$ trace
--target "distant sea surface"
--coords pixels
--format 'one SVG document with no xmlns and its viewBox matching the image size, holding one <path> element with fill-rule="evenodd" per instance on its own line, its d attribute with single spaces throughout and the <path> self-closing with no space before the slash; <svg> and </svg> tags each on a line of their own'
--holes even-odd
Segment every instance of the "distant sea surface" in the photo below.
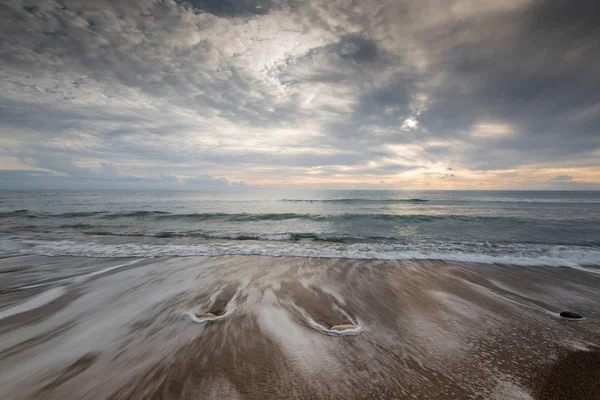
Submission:
<svg viewBox="0 0 600 400">
<path fill-rule="evenodd" d="M 0 251 L 25 254 L 103 257 L 137 257 L 215 255 L 251 255 L 400 260 L 407 259 L 425 259 L 522 265 L 563 266 L 598 270 L 600 263 L 600 192 L 571 191 L 257 191 L 233 192 L 119 191 L 0 191 Z"/>
</svg>

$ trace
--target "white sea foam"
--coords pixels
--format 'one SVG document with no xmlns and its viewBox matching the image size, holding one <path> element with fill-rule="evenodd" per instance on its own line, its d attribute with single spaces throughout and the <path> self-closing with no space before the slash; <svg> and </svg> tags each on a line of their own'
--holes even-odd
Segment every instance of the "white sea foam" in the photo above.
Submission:
<svg viewBox="0 0 600 400">
<path fill-rule="evenodd" d="M 511 381 L 506 380 L 499 381 L 490 397 L 491 400 L 534 400 L 530 395 L 525 389 Z"/>
<path fill-rule="evenodd" d="M 360 321 L 356 321 L 347 314 L 344 310 L 333 304 L 333 309 L 345 317 L 349 322 L 346 324 L 355 326 L 353 328 L 341 329 L 332 329 L 341 325 L 335 325 L 331 327 L 327 327 L 317 322 L 303 309 L 292 303 L 292 306 L 298 314 L 302 316 L 302 317 L 310 327 L 319 332 L 332 336 L 354 336 L 358 335 L 362 332 L 363 328 Z"/>
<path fill-rule="evenodd" d="M 194 313 L 196 312 L 189 310 L 191 311 L 186 311 L 185 314 L 189 316 L 192 321 L 199 324 L 211 321 L 214 321 L 219 320 L 226 317 L 231 314 L 233 310 L 225 312 L 224 314 L 217 316 L 213 317 L 209 317 L 199 316 Z"/>
<path fill-rule="evenodd" d="M 197 256 L 236 255 L 250 255 L 328 258 L 399 260 L 435 260 L 492 264 L 506 264 L 526 266 L 539 266 L 568 267 L 600 275 L 600 269 L 592 267 L 600 265 L 600 249 L 591 247 L 575 246 L 512 245 L 498 246 L 492 249 L 493 253 L 486 254 L 489 249 L 485 246 L 477 246 L 476 242 L 465 245 L 457 244 L 450 246 L 439 244 L 440 250 L 435 250 L 436 244 L 420 244 L 396 245 L 373 243 L 355 243 L 351 244 L 312 242 L 279 242 L 206 240 L 191 244 L 158 244 L 135 243 L 107 244 L 95 242 L 80 242 L 68 240 L 52 241 L 40 240 L 18 241 L 6 239 L 0 241 L 0 250 L 40 255 L 55 256 L 120 257 Z M 102 271 L 92 273 L 95 274 L 104 273 L 118 267 L 111 267 Z"/>
</svg>

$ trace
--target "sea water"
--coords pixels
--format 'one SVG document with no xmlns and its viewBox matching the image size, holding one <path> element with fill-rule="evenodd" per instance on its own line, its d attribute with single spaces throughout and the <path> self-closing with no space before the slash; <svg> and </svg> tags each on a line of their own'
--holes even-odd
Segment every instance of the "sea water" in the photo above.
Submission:
<svg viewBox="0 0 600 400">
<path fill-rule="evenodd" d="M 371 259 L 430 259 L 475 262 L 596 268 L 600 263 L 600 192 L 582 191 L 222 191 L 123 191 L 0 191 L 0 251 L 25 254 L 106 257 L 137 257 L 215 255 L 252 255 Z"/>
</svg>

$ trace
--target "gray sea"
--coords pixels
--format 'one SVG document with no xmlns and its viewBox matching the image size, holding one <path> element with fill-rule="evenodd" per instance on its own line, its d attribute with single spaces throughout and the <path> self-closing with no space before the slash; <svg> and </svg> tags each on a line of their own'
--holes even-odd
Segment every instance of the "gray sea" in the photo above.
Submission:
<svg viewBox="0 0 600 400">
<path fill-rule="evenodd" d="M 526 265 L 564 266 L 586 268 L 600 265 L 600 192 L 578 191 L 266 191 L 181 192 L 172 191 L 0 191 L 0 251 L 9 253 L 103 257 L 143 257 L 209 255 L 251 255 L 400 260 L 421 259 Z"/>
</svg>

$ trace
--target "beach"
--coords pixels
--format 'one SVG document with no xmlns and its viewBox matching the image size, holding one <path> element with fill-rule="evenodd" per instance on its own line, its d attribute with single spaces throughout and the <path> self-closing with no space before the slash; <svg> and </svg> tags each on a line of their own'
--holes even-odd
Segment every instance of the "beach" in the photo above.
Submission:
<svg viewBox="0 0 600 400">
<path fill-rule="evenodd" d="M 327 258 L 246 256 L 121 258 L 53 257 L 4 253 L 1 258 L 0 317 L 0 391 L 9 399 L 484 399 L 599 399 L 600 391 L 598 351 L 600 270 L 444 261 L 362 260 Z M 582 314 L 585 319 L 577 321 L 562 319 L 558 313 L 566 310 Z M 347 330 L 332 330 L 334 325 L 347 325 Z M 214 318 L 201 318 L 211 312 Z"/>
<path fill-rule="evenodd" d="M 0 0 L 0 400 L 600 400 L 600 26 L 600 1 L 486 0 Z"/>
</svg>

